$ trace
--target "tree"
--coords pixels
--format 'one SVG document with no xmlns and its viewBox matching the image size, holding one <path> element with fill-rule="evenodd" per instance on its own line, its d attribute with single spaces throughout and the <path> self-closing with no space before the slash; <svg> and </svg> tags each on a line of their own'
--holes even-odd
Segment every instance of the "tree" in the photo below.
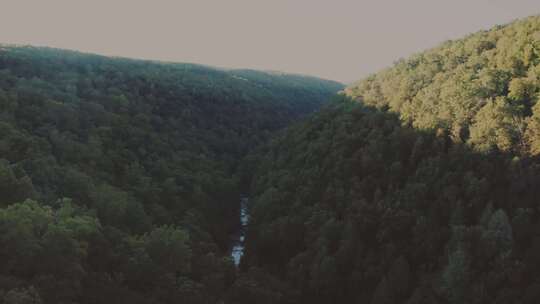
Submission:
<svg viewBox="0 0 540 304">
<path fill-rule="evenodd" d="M 537 102 L 532 109 L 533 115 L 529 118 L 526 130 L 525 137 L 529 148 L 529 152 L 533 155 L 537 155 L 540 154 L 540 102 Z"/>
<path fill-rule="evenodd" d="M 509 220 L 507 216 L 503 209 L 499 209 L 494 212 L 489 221 L 487 229 L 485 232 L 484 237 L 491 241 L 499 254 L 501 256 L 505 257 L 511 252 L 513 244 L 513 236 L 512 227 Z"/>
<path fill-rule="evenodd" d="M 2 303 L 7 304 L 41 304 L 42 302 L 39 294 L 36 289 L 32 285 L 31 287 L 18 289 L 13 289 L 7 292 L 3 298 Z"/>
<path fill-rule="evenodd" d="M 0 206 L 6 206 L 13 203 L 22 201 L 29 198 L 33 198 L 35 195 L 35 191 L 31 179 L 27 176 L 23 170 L 14 166 L 10 165 L 8 161 L 0 158 Z"/>
<path fill-rule="evenodd" d="M 470 280 L 469 263 L 465 251 L 461 248 L 457 248 L 448 256 L 448 264 L 444 270 L 442 278 L 443 280 L 443 286 L 449 299 L 450 303 L 465 303 L 466 290 L 468 286 L 469 278 Z"/>
<path fill-rule="evenodd" d="M 534 81 L 528 78 L 515 78 L 510 81 L 509 86 L 509 90 L 508 97 L 515 101 L 526 105 L 530 105 L 535 97 L 537 89 L 536 81 Z"/>
<path fill-rule="evenodd" d="M 471 126 L 469 143 L 473 145 L 478 151 L 487 152 L 496 149 L 507 152 L 511 151 L 512 149 L 519 150 L 516 146 L 521 140 L 524 125 L 523 120 L 516 108 L 508 103 L 502 97 L 495 100 L 489 100 L 484 107 L 481 108 L 475 116 L 473 125 Z"/>
<path fill-rule="evenodd" d="M 167 272 L 171 272 L 175 275 L 187 274 L 190 269 L 191 250 L 189 246 L 189 235 L 183 230 L 170 226 L 161 226 L 163 227 L 156 228 L 143 236 L 144 245 L 146 251 L 153 261 L 155 263 L 161 267 L 161 269 Z"/>
</svg>

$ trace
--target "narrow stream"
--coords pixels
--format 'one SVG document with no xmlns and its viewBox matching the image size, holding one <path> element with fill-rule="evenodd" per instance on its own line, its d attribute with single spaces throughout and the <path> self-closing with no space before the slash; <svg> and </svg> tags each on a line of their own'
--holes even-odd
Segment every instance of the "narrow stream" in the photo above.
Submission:
<svg viewBox="0 0 540 304">
<path fill-rule="evenodd" d="M 245 246 L 244 245 L 247 226 L 249 222 L 248 203 L 248 197 L 242 197 L 240 204 L 240 227 L 237 232 L 233 237 L 232 242 L 232 246 L 231 255 L 234 261 L 234 264 L 238 267 L 241 259 L 244 253 Z"/>
</svg>

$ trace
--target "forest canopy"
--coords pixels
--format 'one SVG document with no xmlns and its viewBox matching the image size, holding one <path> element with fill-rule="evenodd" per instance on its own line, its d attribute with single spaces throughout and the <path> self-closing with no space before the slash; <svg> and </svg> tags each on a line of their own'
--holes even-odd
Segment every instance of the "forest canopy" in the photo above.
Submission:
<svg viewBox="0 0 540 304">
<path fill-rule="evenodd" d="M 484 152 L 495 150 L 520 154 L 538 154 L 540 150 L 537 139 L 539 112 L 536 106 L 540 89 L 540 17 L 530 17 L 505 26 L 498 26 L 490 30 L 476 33 L 461 40 L 446 42 L 440 46 L 398 62 L 395 66 L 369 77 L 346 89 L 347 96 L 359 100 L 364 104 L 398 113 L 405 125 L 410 125 L 420 130 L 431 130 L 448 133 L 454 142 L 465 142 Z"/>
<path fill-rule="evenodd" d="M 540 209 L 538 204 L 540 175 L 540 123 L 540 17 L 530 17 L 507 25 L 476 33 L 397 62 L 394 66 L 373 75 L 349 87 L 330 105 L 294 126 L 256 155 L 259 165 L 252 184 L 251 219 L 243 268 L 250 271 L 256 269 L 281 283 L 261 279 L 258 285 L 275 292 L 267 295 L 250 291 L 271 303 L 370 303 L 374 304 L 469 303 L 537 303 L 540 299 Z"/>
<path fill-rule="evenodd" d="M 272 303 L 471 304 L 504 303 L 535 304 L 540 301 L 540 102 L 540 16 L 534 16 L 470 35 L 398 61 L 395 65 L 343 89 L 341 84 L 304 76 L 246 70 L 221 70 L 203 66 L 112 58 L 44 48 L 0 47 L 0 303 Z M 228 255 L 229 236 L 238 225 L 240 193 L 249 194 L 249 218 L 245 253 L 237 269 Z"/>
<path fill-rule="evenodd" d="M 229 235 L 236 226 L 242 180 L 238 170 L 242 158 L 274 133 L 301 117 L 317 109 L 342 87 L 339 83 L 303 76 L 244 70 L 220 70 L 199 65 L 156 62 L 106 57 L 69 51 L 45 48 L 2 46 L 0 52 L 0 261 L 0 303 L 169 303 L 181 301 L 186 303 L 209 303 L 221 298 L 237 274 L 228 255 Z"/>
</svg>

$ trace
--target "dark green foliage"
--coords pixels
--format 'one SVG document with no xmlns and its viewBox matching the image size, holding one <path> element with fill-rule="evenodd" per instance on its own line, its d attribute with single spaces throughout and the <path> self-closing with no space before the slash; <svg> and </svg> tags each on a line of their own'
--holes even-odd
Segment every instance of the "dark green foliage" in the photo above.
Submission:
<svg viewBox="0 0 540 304">
<path fill-rule="evenodd" d="M 339 83 L 307 77 L 242 70 L 220 70 L 197 65 L 116 59 L 67 51 L 43 48 L 1 46 L 0 51 L 0 208 L 0 303 L 213 303 L 222 298 L 235 279 L 236 271 L 228 256 L 229 238 L 237 223 L 241 184 L 238 169 L 241 160 L 250 150 L 269 139 L 271 134 L 318 107 L 343 87 Z"/>
<path fill-rule="evenodd" d="M 293 128 L 270 145 L 261 157 L 261 163 L 253 185 L 254 193 L 245 267 L 257 266 L 286 282 L 290 291 L 300 290 L 299 303 L 407 303 L 489 303 L 503 300 L 507 293 L 521 290 L 511 295 L 516 302 L 535 286 L 539 262 L 531 257 L 540 254 L 533 241 L 538 225 L 538 187 L 524 186 L 540 179 L 540 166 L 533 160 L 495 152 L 477 152 L 461 144 L 453 143 L 449 135 L 438 135 L 402 126 L 398 116 L 349 101 L 344 96 L 342 101 L 337 101 L 304 123 Z"/>
<path fill-rule="evenodd" d="M 540 17 L 532 17 L 508 25 L 472 35 L 463 40 L 448 42 L 437 48 L 398 62 L 395 66 L 346 89 L 344 96 L 276 139 L 257 155 L 259 165 L 252 186 L 252 213 L 243 268 L 258 267 L 283 281 L 289 293 L 298 292 L 293 298 L 298 303 L 535 303 L 540 301 L 538 290 L 540 213 L 538 205 L 540 173 L 538 158 L 538 105 L 540 54 Z"/>
<path fill-rule="evenodd" d="M 266 144 L 270 134 L 317 107 L 338 85 L 306 77 L 249 71 L 219 71 L 200 66 L 117 60 L 47 49 L 7 48 L 0 50 L 0 195 L 0 301 L 58 303 L 362 303 L 385 304 L 510 303 L 531 304 L 540 302 L 540 209 L 538 205 L 540 174 L 540 17 L 532 17 L 453 41 L 407 59 L 346 89 L 334 102 Z M 238 273 L 226 255 L 228 237 L 237 222 L 239 192 L 251 187 L 250 218 L 245 254 Z"/>
</svg>

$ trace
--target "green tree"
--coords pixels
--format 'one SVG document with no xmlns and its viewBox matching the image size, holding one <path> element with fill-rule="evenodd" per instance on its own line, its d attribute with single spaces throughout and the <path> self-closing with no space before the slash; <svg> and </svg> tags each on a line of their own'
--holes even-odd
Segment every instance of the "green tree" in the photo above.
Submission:
<svg viewBox="0 0 540 304">
<path fill-rule="evenodd" d="M 465 303 L 466 291 L 470 277 L 469 262 L 465 252 L 462 248 L 458 248 L 448 255 L 448 264 L 445 268 L 442 276 L 443 282 L 443 286 L 447 294 L 450 303 Z"/>
<path fill-rule="evenodd" d="M 520 150 L 515 146 L 519 146 L 523 133 L 524 125 L 523 120 L 517 109 L 508 103 L 502 98 L 488 101 L 484 107 L 476 114 L 473 125 L 471 126 L 469 143 L 475 146 L 480 151 L 486 152 L 496 148 L 502 151 L 508 152 L 514 149 Z"/>
<path fill-rule="evenodd" d="M 4 296 L 2 303 L 7 304 L 41 304 L 42 302 L 41 298 L 40 298 L 39 294 L 35 288 L 31 286 L 30 288 L 13 289 L 7 292 Z"/>
<path fill-rule="evenodd" d="M 145 249 L 152 260 L 164 270 L 176 274 L 174 275 L 187 274 L 190 270 L 190 261 L 192 254 L 189 244 L 189 235 L 184 230 L 169 226 L 161 226 L 163 227 L 156 228 L 149 233 L 145 234 L 143 238 Z"/>
<path fill-rule="evenodd" d="M 493 213 L 491 217 L 486 231 L 484 237 L 491 241 L 499 254 L 502 256 L 507 256 L 511 252 L 513 245 L 513 236 L 512 227 L 508 218 L 504 210 L 500 209 Z"/>
</svg>

